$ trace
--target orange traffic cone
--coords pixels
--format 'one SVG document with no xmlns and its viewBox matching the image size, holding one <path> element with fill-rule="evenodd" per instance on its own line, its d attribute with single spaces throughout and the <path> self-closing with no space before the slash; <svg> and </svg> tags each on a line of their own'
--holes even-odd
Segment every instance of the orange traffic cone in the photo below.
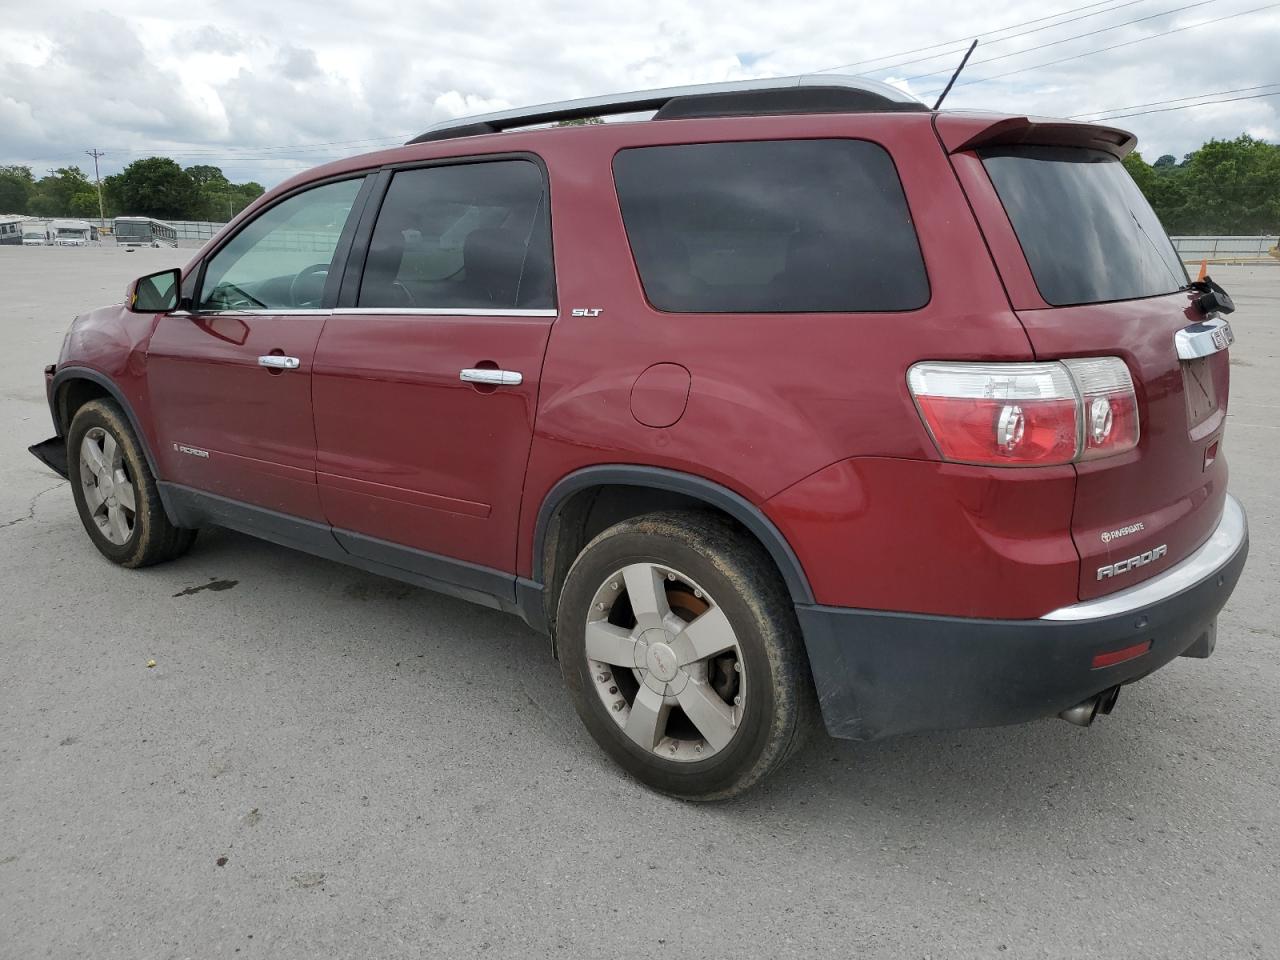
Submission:
<svg viewBox="0 0 1280 960">
<path fill-rule="evenodd" d="M 1207 275 L 1207 258 L 1202 260 L 1202 262 L 1197 279 L 1197 282 L 1201 282 L 1205 280 Z"/>
</svg>

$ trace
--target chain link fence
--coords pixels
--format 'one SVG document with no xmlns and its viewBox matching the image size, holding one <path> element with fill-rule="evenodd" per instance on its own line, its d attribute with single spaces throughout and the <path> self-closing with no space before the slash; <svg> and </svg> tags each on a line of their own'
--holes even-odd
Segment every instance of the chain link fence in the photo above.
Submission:
<svg viewBox="0 0 1280 960">
<path fill-rule="evenodd" d="M 1279 236 L 1182 236 L 1171 238 L 1178 253 L 1185 262 L 1197 263 L 1203 260 L 1221 263 L 1280 263 L 1270 251 L 1276 248 L 1280 240 Z"/>
</svg>

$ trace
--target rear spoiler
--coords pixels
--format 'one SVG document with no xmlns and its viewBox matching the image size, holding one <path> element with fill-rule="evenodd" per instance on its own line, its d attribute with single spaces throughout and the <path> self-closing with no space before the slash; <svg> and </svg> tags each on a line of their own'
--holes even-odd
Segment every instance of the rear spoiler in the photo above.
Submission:
<svg viewBox="0 0 1280 960">
<path fill-rule="evenodd" d="M 1066 120 L 1030 117 L 1016 117 L 958 111 L 934 115 L 934 123 L 937 134 L 948 153 L 956 153 L 984 147 L 1017 145 L 1072 146 L 1102 150 L 1122 160 L 1137 144 L 1136 136 L 1122 129 Z"/>
</svg>

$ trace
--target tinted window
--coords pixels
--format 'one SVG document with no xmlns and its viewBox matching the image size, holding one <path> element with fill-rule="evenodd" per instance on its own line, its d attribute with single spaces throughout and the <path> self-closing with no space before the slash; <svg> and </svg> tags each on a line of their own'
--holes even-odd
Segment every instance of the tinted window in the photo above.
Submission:
<svg viewBox="0 0 1280 960">
<path fill-rule="evenodd" d="M 1068 147 L 1023 147 L 982 151 L 983 162 L 1017 234 L 1041 295 L 1049 304 L 1064 305 L 1140 298 L 1173 292 L 1188 281 L 1185 270 L 1158 219 L 1121 162 L 1105 152 Z"/>
<path fill-rule="evenodd" d="M 133 221 L 117 221 L 115 225 L 115 235 L 121 239 L 130 239 L 141 238 L 149 241 L 153 236 L 150 221 L 137 222 Z"/>
<path fill-rule="evenodd" d="M 626 229 L 647 297 L 659 309 L 677 312 L 899 311 L 922 307 L 929 299 L 928 283 L 917 239 L 897 173 L 885 149 L 858 139 L 718 143 L 639 148 L 621 151 L 614 160 L 614 176 Z"/>
<path fill-rule="evenodd" d="M 362 307 L 461 309 L 534 309 L 554 306 L 548 199 L 540 167 L 529 161 L 513 160 L 430 167 L 399 172 L 394 176 L 377 218 L 357 304 Z"/>
<path fill-rule="evenodd" d="M 243 228 L 211 258 L 206 267 L 199 304 L 201 310 L 318 308 L 321 304 L 327 276 L 342 231 L 362 183 L 360 178 L 319 186 L 294 195 L 265 211 Z"/>
</svg>

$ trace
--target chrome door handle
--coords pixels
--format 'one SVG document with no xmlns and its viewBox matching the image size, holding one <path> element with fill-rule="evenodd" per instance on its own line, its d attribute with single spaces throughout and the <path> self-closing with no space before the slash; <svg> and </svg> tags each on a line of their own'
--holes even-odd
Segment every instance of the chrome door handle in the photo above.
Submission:
<svg viewBox="0 0 1280 960">
<path fill-rule="evenodd" d="M 300 365 L 300 360 L 294 357 L 275 355 L 267 355 L 258 357 L 258 364 L 263 367 L 282 370 L 290 370 L 297 369 Z"/>
<path fill-rule="evenodd" d="M 522 384 L 523 378 L 521 372 L 496 369 L 487 369 L 467 368 L 460 371 L 460 380 L 465 382 L 497 386 L 510 386 Z"/>
</svg>

